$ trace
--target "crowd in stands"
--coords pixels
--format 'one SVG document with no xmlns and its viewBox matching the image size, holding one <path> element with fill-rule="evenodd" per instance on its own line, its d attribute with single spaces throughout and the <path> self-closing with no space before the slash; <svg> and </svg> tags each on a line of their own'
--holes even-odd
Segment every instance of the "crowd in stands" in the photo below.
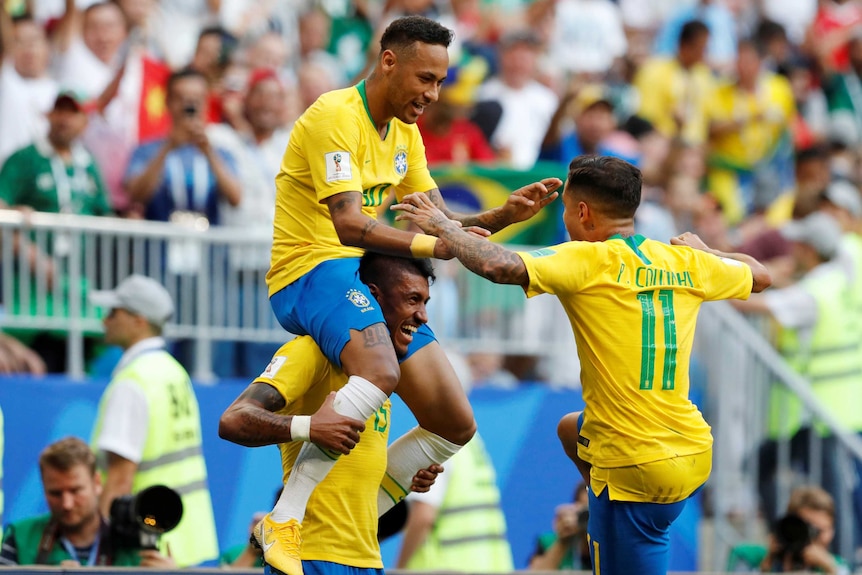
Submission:
<svg viewBox="0 0 862 575">
<path fill-rule="evenodd" d="M 604 0 L 539 0 L 532 2 L 393 0 L 386 2 L 269 2 L 192 0 L 96 1 L 18 0 L 3 11 L 0 98 L 0 205 L 39 211 L 148 219 L 182 226 L 223 225 L 255 230 L 272 219 L 275 175 L 294 120 L 324 91 L 351 85 L 366 74 L 376 54 L 376 36 L 393 17 L 414 12 L 433 17 L 455 30 L 450 72 L 439 103 L 419 120 L 431 166 L 478 163 L 528 170 L 541 160 L 565 164 L 578 154 L 613 154 L 638 165 L 645 174 L 645 202 L 637 217 L 641 234 L 663 240 L 690 228 L 718 247 L 759 249 L 767 241 L 771 256 L 788 255 L 790 244 L 769 231 L 814 209 L 829 178 L 858 179 L 862 119 L 862 7 L 854 0 L 736 2 L 727 0 L 686 0 L 645 3 Z M 196 264 L 177 251 L 165 263 L 178 273 Z M 241 259 L 248 268 L 266 268 L 268 253 Z"/>
</svg>

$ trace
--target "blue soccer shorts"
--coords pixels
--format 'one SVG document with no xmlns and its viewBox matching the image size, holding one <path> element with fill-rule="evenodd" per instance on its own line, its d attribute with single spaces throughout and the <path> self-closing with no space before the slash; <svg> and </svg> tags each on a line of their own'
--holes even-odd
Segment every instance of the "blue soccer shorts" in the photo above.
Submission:
<svg viewBox="0 0 862 575">
<path fill-rule="evenodd" d="M 362 330 L 376 323 L 385 323 L 382 312 L 367 286 L 359 280 L 359 258 L 341 258 L 323 262 L 306 274 L 271 296 L 270 301 L 274 314 L 284 329 L 296 335 L 310 335 L 333 365 L 341 367 L 340 354 L 350 339 L 350 330 Z M 414 336 L 406 355 L 399 359 L 400 364 L 423 347 L 436 340 L 432 330 L 426 325 L 422 325 Z"/>
<path fill-rule="evenodd" d="M 325 561 L 302 561 L 304 575 L 384 575 L 383 569 L 353 567 Z M 264 575 L 274 575 L 274 573 L 267 564 L 264 568 Z"/>
</svg>

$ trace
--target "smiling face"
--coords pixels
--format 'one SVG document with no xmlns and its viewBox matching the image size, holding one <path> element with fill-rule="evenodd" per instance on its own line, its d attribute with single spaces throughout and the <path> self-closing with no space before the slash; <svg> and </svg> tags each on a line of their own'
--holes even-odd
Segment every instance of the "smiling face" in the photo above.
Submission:
<svg viewBox="0 0 862 575">
<path fill-rule="evenodd" d="M 390 114 L 402 121 L 409 124 L 415 123 L 428 105 L 437 101 L 441 86 L 446 77 L 449 63 L 447 47 L 440 45 L 417 42 L 396 51 L 386 49 L 381 56 L 380 66 L 388 81 L 387 97 Z"/>
<path fill-rule="evenodd" d="M 389 328 L 391 337 L 397 356 L 402 357 L 407 354 L 407 349 L 413 339 L 413 335 L 422 324 L 427 323 L 426 305 L 429 299 L 429 284 L 428 279 L 417 273 L 401 269 L 390 276 L 388 283 L 368 285 L 371 292 L 377 300 Z"/>
</svg>

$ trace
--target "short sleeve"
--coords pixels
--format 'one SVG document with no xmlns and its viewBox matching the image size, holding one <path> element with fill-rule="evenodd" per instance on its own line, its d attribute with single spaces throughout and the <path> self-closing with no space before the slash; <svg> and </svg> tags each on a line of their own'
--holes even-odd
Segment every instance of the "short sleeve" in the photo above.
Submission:
<svg viewBox="0 0 862 575">
<path fill-rule="evenodd" d="M 697 264 L 702 271 L 702 279 L 705 291 L 704 300 L 709 301 L 728 299 L 747 299 L 751 293 L 753 285 L 752 269 L 746 264 L 730 258 L 723 258 L 692 248 L 692 252 L 697 260 Z"/>
<path fill-rule="evenodd" d="M 545 293 L 555 295 L 577 292 L 581 289 L 586 278 L 586 262 L 590 262 L 590 251 L 592 247 L 589 242 L 570 242 L 555 246 L 527 252 L 515 252 L 523 260 L 529 276 L 529 283 L 525 290 L 527 297 L 531 297 Z"/>
<path fill-rule="evenodd" d="M 310 336 L 300 336 L 283 345 L 275 354 L 270 362 L 253 382 L 269 384 L 279 392 L 288 405 L 302 397 L 316 383 L 326 376 L 331 365 Z"/>
<path fill-rule="evenodd" d="M 356 114 L 334 106 L 330 105 L 325 107 L 321 106 L 312 117 L 308 119 L 307 125 L 314 125 L 314 132 L 304 129 L 300 140 L 296 143 L 307 160 L 313 185 L 319 202 L 336 194 L 350 191 L 361 192 L 362 190 L 361 141 L 361 129 Z"/>
<path fill-rule="evenodd" d="M 120 381 L 113 385 L 105 405 L 100 435 L 96 440 L 96 446 L 100 451 L 113 453 L 135 463 L 140 463 L 146 443 L 148 432 L 149 415 L 147 398 L 143 391 L 134 383 Z"/>
</svg>

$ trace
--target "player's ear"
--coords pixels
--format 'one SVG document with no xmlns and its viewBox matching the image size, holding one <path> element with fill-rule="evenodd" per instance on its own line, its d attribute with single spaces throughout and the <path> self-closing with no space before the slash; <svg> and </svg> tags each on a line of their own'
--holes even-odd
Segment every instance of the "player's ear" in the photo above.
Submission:
<svg viewBox="0 0 862 575">
<path fill-rule="evenodd" d="M 370 283 L 366 285 L 369 289 L 369 290 L 375 299 L 379 299 L 381 292 L 380 288 L 376 284 L 372 283 Z"/>
</svg>

